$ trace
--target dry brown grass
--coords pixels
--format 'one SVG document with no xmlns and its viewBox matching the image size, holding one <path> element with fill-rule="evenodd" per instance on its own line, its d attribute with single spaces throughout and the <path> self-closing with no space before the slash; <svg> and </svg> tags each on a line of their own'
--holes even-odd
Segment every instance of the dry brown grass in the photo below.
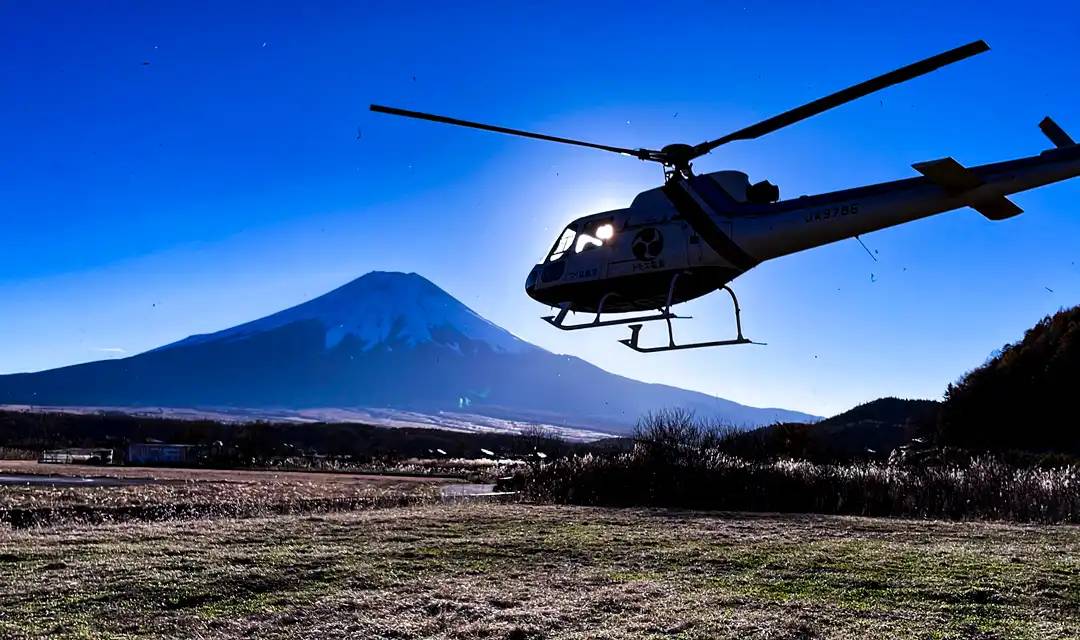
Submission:
<svg viewBox="0 0 1080 640">
<path fill-rule="evenodd" d="M 299 471 L 280 471 L 118 466 L 68 465 L 40 464 L 32 460 L 0 460 L 0 473 L 74 476 L 122 478 L 146 478 L 162 480 L 236 482 L 241 483 L 290 483 L 305 482 L 316 483 L 322 486 L 355 484 L 396 485 L 415 482 L 428 483 L 434 479 L 421 476 L 388 476 L 347 473 L 326 473 Z"/>
<path fill-rule="evenodd" d="M 676 512 L 572 507 L 467 504 L 439 505 L 326 515 L 64 527 L 32 531 L 0 531 L 0 637 L 339 638 L 1021 638 L 1074 638 L 1080 636 L 1080 529 L 1073 527 L 882 520 L 850 517 Z"/>
<path fill-rule="evenodd" d="M 91 522 L 225 516 L 235 517 L 283 513 L 300 513 L 349 510 L 374 506 L 391 506 L 433 499 L 439 492 L 433 479 L 345 474 L 259 471 L 46 465 L 23 461 L 0 461 L 0 473 L 121 478 L 154 482 L 121 486 L 0 486 L 0 527 L 5 523 L 18 527 L 74 521 Z"/>
<path fill-rule="evenodd" d="M 20 460 L 24 461 L 29 460 L 36 460 L 38 452 L 26 449 L 6 447 L 0 446 L 0 462 L 10 460 Z"/>
</svg>

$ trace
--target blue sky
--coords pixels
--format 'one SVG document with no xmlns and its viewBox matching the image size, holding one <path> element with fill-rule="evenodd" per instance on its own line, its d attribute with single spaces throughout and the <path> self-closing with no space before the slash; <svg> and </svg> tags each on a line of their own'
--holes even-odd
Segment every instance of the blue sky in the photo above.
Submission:
<svg viewBox="0 0 1080 640">
<path fill-rule="evenodd" d="M 640 356 L 615 343 L 625 330 L 561 333 L 536 319 L 547 311 L 523 294 L 524 277 L 566 221 L 587 213 L 626 205 L 636 193 L 661 182 L 657 166 L 597 152 L 367 113 L 373 101 L 630 147 L 707 140 L 866 78 L 977 38 L 986 38 L 993 51 L 751 142 L 734 143 L 695 163 L 700 172 L 734 167 L 779 184 L 786 197 L 911 176 L 910 163 L 949 155 L 971 165 L 1037 153 L 1049 145 L 1035 126 L 1048 113 L 1075 136 L 1080 134 L 1080 43 L 1075 36 L 1080 10 L 1075 3 L 911 3 L 883 8 L 841 3 L 637 3 L 271 3 L 257 10 L 246 3 L 14 3 L 0 4 L 0 127 L 5 151 L 0 161 L 0 374 L 133 354 L 195 333 L 217 330 L 296 304 L 374 269 L 415 271 L 425 275 L 489 319 L 549 350 L 575 354 L 623 375 L 706 391 L 749 404 L 783 406 L 827 415 L 882 395 L 931 397 L 1047 313 L 1080 303 L 1080 180 L 1015 196 L 1025 215 L 996 224 L 967 209 L 863 237 L 879 263 L 852 240 L 764 264 L 736 281 L 747 335 L 770 345 Z M 688 304 L 687 338 L 727 334 L 730 310 L 718 295 Z"/>
</svg>

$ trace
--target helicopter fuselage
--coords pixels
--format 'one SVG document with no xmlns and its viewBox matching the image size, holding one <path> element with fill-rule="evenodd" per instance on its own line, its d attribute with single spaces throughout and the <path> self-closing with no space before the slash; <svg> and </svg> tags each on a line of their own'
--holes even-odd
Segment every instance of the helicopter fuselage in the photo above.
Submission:
<svg viewBox="0 0 1080 640">
<path fill-rule="evenodd" d="M 619 313 L 649 310 L 698 298 L 721 287 L 761 262 L 966 206 L 974 207 L 990 219 L 1003 219 L 1021 212 L 1005 196 L 1080 175 L 1080 145 L 1048 150 L 1036 156 L 966 168 L 949 159 L 913 165 L 924 176 L 774 202 L 751 202 L 747 197 L 749 183 L 744 173 L 725 171 L 671 180 L 665 186 L 640 193 L 628 208 L 587 216 L 571 222 L 541 263 L 532 268 L 525 285 L 528 295 L 541 303 L 574 311 Z"/>
</svg>

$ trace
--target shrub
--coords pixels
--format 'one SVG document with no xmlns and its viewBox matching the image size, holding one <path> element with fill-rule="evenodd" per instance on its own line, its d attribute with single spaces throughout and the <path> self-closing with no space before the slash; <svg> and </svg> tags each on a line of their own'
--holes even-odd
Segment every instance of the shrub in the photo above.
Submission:
<svg viewBox="0 0 1080 640">
<path fill-rule="evenodd" d="M 727 431 L 695 422 L 692 415 L 676 411 L 651 415 L 642 420 L 634 448 L 626 453 L 579 455 L 528 466 L 519 477 L 526 496 L 536 500 L 588 505 L 669 507 L 695 509 L 818 513 L 884 516 L 1080 523 L 1080 468 L 1073 466 L 1050 468 L 1017 467 L 990 457 L 968 458 L 964 463 L 935 466 L 893 466 L 878 462 L 823 464 L 797 460 L 752 461 L 723 452 Z"/>
</svg>

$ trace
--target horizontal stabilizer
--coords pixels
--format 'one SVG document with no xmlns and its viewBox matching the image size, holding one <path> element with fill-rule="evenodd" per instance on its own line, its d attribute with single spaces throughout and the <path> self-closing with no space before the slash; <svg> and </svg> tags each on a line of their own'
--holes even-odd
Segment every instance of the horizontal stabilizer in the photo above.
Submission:
<svg viewBox="0 0 1080 640">
<path fill-rule="evenodd" d="M 912 167 L 935 183 L 951 192 L 961 192 L 981 186 L 983 182 L 977 175 L 950 157 L 942 159 L 912 164 Z"/>
<path fill-rule="evenodd" d="M 970 205 L 976 210 L 990 220 L 1003 220 L 1018 215 L 1024 211 L 1020 207 L 1004 196 L 998 197 L 973 203 Z"/>
<path fill-rule="evenodd" d="M 1047 115 L 1039 124 L 1040 129 L 1050 140 L 1056 147 L 1061 148 L 1073 146 L 1077 143 L 1054 121 Z"/>
<path fill-rule="evenodd" d="M 950 157 L 942 159 L 913 164 L 914 168 L 935 183 L 952 193 L 961 193 L 981 186 L 985 183 L 973 172 Z M 1002 220 L 1020 214 L 1023 210 L 1003 195 L 973 202 L 969 205 L 991 220 Z"/>
</svg>

